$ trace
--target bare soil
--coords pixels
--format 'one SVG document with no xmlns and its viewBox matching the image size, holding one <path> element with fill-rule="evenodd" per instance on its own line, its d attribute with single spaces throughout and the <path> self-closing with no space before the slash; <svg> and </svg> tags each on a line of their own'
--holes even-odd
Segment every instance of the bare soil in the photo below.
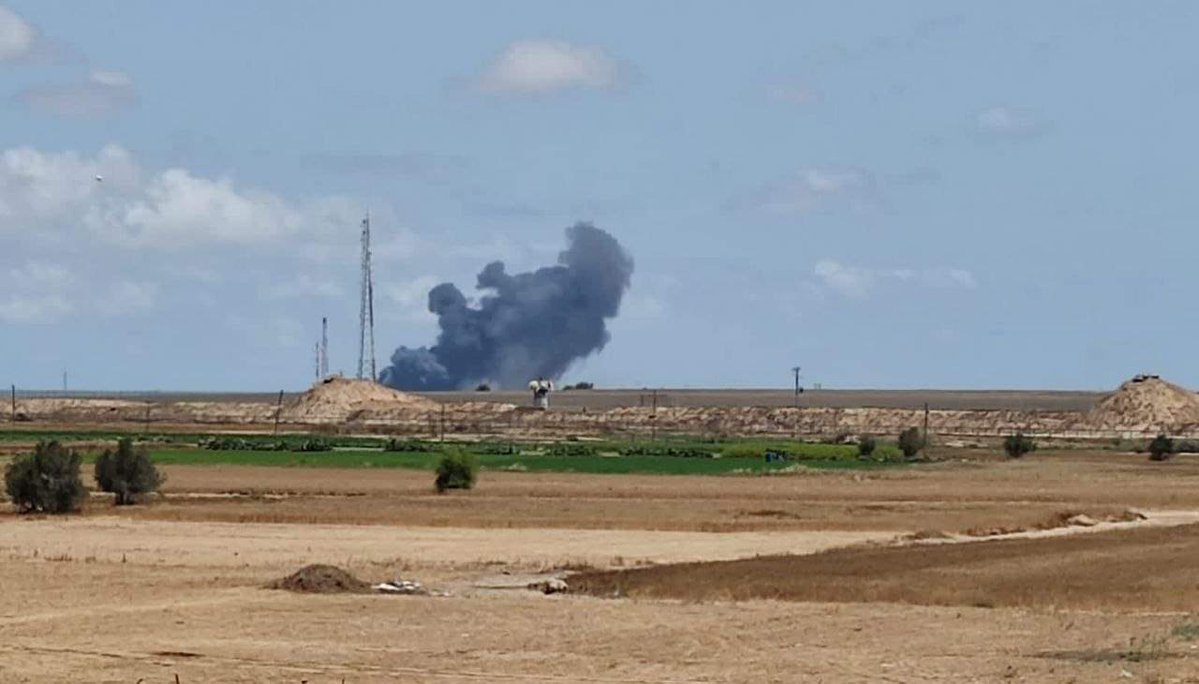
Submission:
<svg viewBox="0 0 1199 684">
<path fill-rule="evenodd" d="M 816 602 L 902 603 L 928 605 L 1127 611 L 1189 611 L 1199 606 L 1199 588 L 1194 569 L 1199 566 L 1199 524 L 1024 539 L 876 548 L 843 548 L 805 556 L 779 556 L 588 573 L 570 578 L 573 590 L 596 595 L 697 601 L 762 599 Z"/>
<path fill-rule="evenodd" d="M 1199 512 L 1199 461 L 1188 458 L 1152 465 L 1141 456 L 1048 453 L 1017 462 L 989 461 L 866 473 L 818 473 L 767 478 L 485 473 L 476 491 L 436 496 L 428 472 L 217 467 L 171 467 L 165 500 L 117 510 L 96 498 L 82 515 L 59 518 L 0 517 L 0 682 L 193 682 L 593 681 L 608 682 L 729 681 L 743 682 L 1199 681 L 1199 645 L 1186 639 L 1199 599 L 1194 569 L 1199 558 L 1199 527 L 1139 525 L 1114 532 L 1085 528 L 1069 536 L 961 543 L 960 534 L 977 527 L 1025 527 L 1033 537 L 1067 531 L 1033 529 L 1066 512 L 1116 516 L 1128 508 Z M 445 596 L 318 595 L 268 590 L 265 585 L 312 563 L 334 564 L 366 583 L 408 577 Z M 605 593 L 598 580 L 616 569 L 640 582 L 624 600 L 495 588 L 494 578 L 590 569 L 601 571 L 573 584 Z M 935 532 L 919 547 L 901 538 L 923 530 Z"/>
</svg>

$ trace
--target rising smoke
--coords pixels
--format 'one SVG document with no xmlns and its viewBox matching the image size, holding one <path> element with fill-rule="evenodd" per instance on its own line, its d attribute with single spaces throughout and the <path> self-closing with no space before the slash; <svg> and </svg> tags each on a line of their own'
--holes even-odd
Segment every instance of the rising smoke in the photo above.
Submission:
<svg viewBox="0 0 1199 684">
<path fill-rule="evenodd" d="M 447 390 L 468 388 L 483 380 L 508 389 L 525 385 L 531 378 L 558 378 L 572 363 L 602 349 L 610 338 L 605 320 L 616 316 L 633 271 L 633 260 L 612 235 L 589 224 L 580 222 L 565 230 L 569 247 L 558 256 L 558 265 L 518 274 L 507 274 L 503 262 L 491 262 L 478 275 L 476 288 L 487 292 L 473 308 L 456 285 L 444 282 L 429 291 L 429 310 L 437 316 L 441 332 L 434 346 L 414 349 L 402 346 L 391 356 L 391 365 L 382 372 L 381 383 L 404 390 Z"/>
</svg>

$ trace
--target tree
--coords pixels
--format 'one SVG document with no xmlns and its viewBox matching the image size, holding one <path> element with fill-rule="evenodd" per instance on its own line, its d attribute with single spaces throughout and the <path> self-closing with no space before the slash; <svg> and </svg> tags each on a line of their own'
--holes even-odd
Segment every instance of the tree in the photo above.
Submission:
<svg viewBox="0 0 1199 684">
<path fill-rule="evenodd" d="M 898 439 L 898 446 L 906 458 L 912 458 L 922 451 L 925 446 L 925 440 L 919 428 L 915 427 L 911 427 L 901 432 Z"/>
<path fill-rule="evenodd" d="M 451 489 L 471 489 L 475 483 L 478 466 L 478 462 L 475 455 L 458 448 L 454 448 L 448 451 L 440 460 L 436 470 L 435 487 L 439 494 Z"/>
<path fill-rule="evenodd" d="M 38 512 L 57 514 L 78 511 L 87 493 L 80 476 L 81 457 L 76 453 L 64 447 L 57 441 L 43 441 L 36 446 L 34 453 L 20 456 L 8 465 L 5 471 L 5 488 L 10 499 L 21 513 Z"/>
<path fill-rule="evenodd" d="M 1150 454 L 1150 460 L 1157 461 L 1164 461 L 1169 459 L 1176 452 L 1174 441 L 1164 434 L 1160 434 L 1152 440 L 1148 446 Z"/>
<path fill-rule="evenodd" d="M 1006 453 L 1010 458 L 1019 458 L 1036 450 L 1036 444 L 1032 439 L 1019 432 L 1014 435 L 1010 435 L 1004 438 L 1003 446 Z"/>
<path fill-rule="evenodd" d="M 876 447 L 876 441 L 874 437 L 870 435 L 860 435 L 858 441 L 858 448 L 859 456 L 864 457 L 868 457 L 872 455 Z"/>
<path fill-rule="evenodd" d="M 145 495 L 156 491 L 165 478 L 158 472 L 144 447 L 134 448 L 131 438 L 123 438 L 118 441 L 116 451 L 105 450 L 95 462 L 95 479 L 101 490 L 115 495 L 115 505 L 129 505 L 135 503 Z"/>
</svg>

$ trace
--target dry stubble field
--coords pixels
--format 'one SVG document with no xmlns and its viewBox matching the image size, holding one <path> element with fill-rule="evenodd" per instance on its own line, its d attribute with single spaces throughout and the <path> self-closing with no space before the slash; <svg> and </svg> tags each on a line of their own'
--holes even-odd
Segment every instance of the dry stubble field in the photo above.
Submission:
<svg viewBox="0 0 1199 684">
<path fill-rule="evenodd" d="M 816 472 L 765 477 L 719 477 L 485 473 L 477 491 L 441 496 L 430 493 L 430 475 L 414 471 L 228 467 L 170 467 L 165 501 L 118 511 L 95 499 L 81 516 L 63 519 L 0 518 L 0 682 L 185 682 L 595 681 L 606 682 L 715 681 L 1199 681 L 1199 604 L 1199 526 L 1177 524 L 1199 509 L 1199 463 L 1192 457 L 1151 465 L 1141 455 L 1042 453 L 1021 462 L 958 462 L 871 472 Z M 298 595 L 261 588 L 268 582 L 313 561 L 337 564 L 366 579 L 414 578 L 449 596 Z M 913 545 L 901 538 L 913 532 L 1000 532 L 1040 526 L 1068 511 L 1105 516 L 1132 507 L 1151 513 L 1149 521 L 1065 536 Z M 514 588 L 547 572 L 584 569 L 573 585 L 580 593 L 549 596 Z"/>
</svg>

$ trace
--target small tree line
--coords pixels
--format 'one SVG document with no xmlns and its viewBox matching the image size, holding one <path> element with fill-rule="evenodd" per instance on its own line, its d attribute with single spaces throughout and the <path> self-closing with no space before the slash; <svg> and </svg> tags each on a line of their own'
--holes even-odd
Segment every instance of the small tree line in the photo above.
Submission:
<svg viewBox="0 0 1199 684">
<path fill-rule="evenodd" d="M 82 455 L 55 440 L 39 442 L 32 453 L 18 457 L 5 468 L 5 491 L 13 504 L 21 513 L 66 513 L 79 511 L 88 494 L 81 477 Z M 158 490 L 165 478 L 156 468 L 144 447 L 134 446 L 132 439 L 120 439 L 115 449 L 107 449 L 97 457 L 94 468 L 94 478 L 100 490 L 114 495 L 115 505 L 130 505 L 143 500 L 147 495 Z"/>
</svg>

